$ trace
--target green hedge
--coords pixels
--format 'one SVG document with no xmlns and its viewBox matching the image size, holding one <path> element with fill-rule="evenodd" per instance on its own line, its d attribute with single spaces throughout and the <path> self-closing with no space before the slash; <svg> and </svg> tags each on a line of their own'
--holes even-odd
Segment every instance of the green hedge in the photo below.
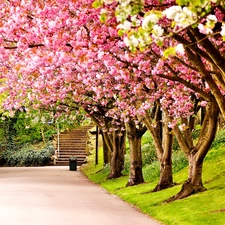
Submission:
<svg viewBox="0 0 225 225">
<path fill-rule="evenodd" d="M 50 144 L 49 144 L 41 150 L 37 150 L 31 149 L 26 147 L 16 151 L 14 150 L 7 150 L 2 152 L 0 156 L 0 165 L 3 166 L 41 166 L 50 165 L 52 162 L 52 157 L 54 154 L 54 147 Z"/>
</svg>

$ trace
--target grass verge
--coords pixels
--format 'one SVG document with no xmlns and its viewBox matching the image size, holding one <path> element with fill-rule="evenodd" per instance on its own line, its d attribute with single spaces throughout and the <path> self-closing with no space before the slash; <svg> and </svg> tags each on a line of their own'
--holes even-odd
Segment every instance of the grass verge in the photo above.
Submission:
<svg viewBox="0 0 225 225">
<path fill-rule="evenodd" d="M 203 181 L 207 191 L 193 195 L 187 198 L 170 203 L 163 202 L 175 194 L 180 190 L 182 181 L 183 183 L 187 177 L 187 168 L 182 169 L 174 174 L 174 181 L 181 184 L 168 189 L 154 193 L 149 192 L 154 188 L 157 183 L 157 179 L 143 184 L 131 187 L 125 187 L 128 180 L 128 176 L 124 176 L 116 179 L 107 180 L 107 176 L 109 171 L 108 167 L 103 168 L 102 155 L 99 156 L 99 164 L 96 166 L 94 160 L 95 156 L 91 155 L 87 164 L 82 166 L 81 169 L 86 176 L 95 183 L 97 183 L 111 193 L 118 196 L 136 207 L 146 214 L 147 214 L 166 225 L 220 225 L 225 224 L 225 145 L 220 145 L 210 150 L 204 162 L 203 175 Z"/>
</svg>

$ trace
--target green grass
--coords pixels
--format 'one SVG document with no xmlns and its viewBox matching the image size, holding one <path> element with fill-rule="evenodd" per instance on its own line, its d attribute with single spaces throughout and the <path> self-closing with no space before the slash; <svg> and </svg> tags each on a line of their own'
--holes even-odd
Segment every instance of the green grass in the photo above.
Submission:
<svg viewBox="0 0 225 225">
<path fill-rule="evenodd" d="M 128 180 L 128 175 L 117 179 L 107 180 L 107 176 L 109 171 L 108 167 L 102 169 L 102 156 L 100 156 L 99 165 L 95 166 L 94 163 L 94 154 L 89 157 L 90 162 L 82 167 L 82 171 L 93 181 L 99 184 L 111 193 L 118 195 L 119 197 L 140 209 L 140 210 L 166 225 L 220 225 L 225 224 L 225 146 L 221 144 L 214 147 L 208 154 L 205 160 L 203 170 L 203 178 L 204 186 L 208 189 L 205 192 L 196 194 L 184 199 L 169 203 L 165 203 L 165 200 L 176 194 L 180 190 L 182 182 L 187 178 L 187 168 L 182 169 L 174 174 L 174 181 L 181 184 L 169 189 L 154 193 L 149 192 L 154 188 L 157 183 L 157 178 L 147 183 L 131 187 L 125 187 L 126 183 Z"/>
</svg>

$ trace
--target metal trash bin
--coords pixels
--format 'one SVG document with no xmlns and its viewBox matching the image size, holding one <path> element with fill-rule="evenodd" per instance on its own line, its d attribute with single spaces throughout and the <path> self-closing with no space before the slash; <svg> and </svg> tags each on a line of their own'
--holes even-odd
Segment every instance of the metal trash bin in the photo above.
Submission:
<svg viewBox="0 0 225 225">
<path fill-rule="evenodd" d="M 73 156 L 72 155 L 69 159 L 69 166 L 71 171 L 77 171 L 77 158 Z"/>
</svg>

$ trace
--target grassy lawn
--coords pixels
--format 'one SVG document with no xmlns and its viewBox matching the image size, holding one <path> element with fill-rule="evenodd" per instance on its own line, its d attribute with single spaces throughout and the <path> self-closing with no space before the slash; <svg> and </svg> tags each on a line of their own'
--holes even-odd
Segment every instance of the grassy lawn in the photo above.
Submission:
<svg viewBox="0 0 225 225">
<path fill-rule="evenodd" d="M 132 187 L 125 187 L 126 183 L 128 180 L 128 176 L 124 176 L 120 178 L 116 179 L 107 180 L 109 169 L 102 166 L 102 155 L 99 156 L 99 164 L 95 167 L 94 159 L 94 155 L 89 156 L 89 163 L 82 166 L 82 170 L 87 177 L 94 182 L 100 185 L 111 193 L 117 195 L 124 200 L 135 206 L 145 213 L 166 225 L 220 225 L 225 224 L 225 146 L 223 145 L 212 149 L 208 154 L 205 161 L 203 171 L 203 181 L 207 191 L 193 195 L 187 198 L 170 203 L 165 203 L 165 200 L 174 195 L 180 190 L 181 184 L 187 178 L 187 168 L 182 169 L 174 174 L 174 181 L 180 184 L 169 189 L 154 193 L 149 192 L 154 188 L 157 183 L 157 179 L 150 182 Z"/>
</svg>

